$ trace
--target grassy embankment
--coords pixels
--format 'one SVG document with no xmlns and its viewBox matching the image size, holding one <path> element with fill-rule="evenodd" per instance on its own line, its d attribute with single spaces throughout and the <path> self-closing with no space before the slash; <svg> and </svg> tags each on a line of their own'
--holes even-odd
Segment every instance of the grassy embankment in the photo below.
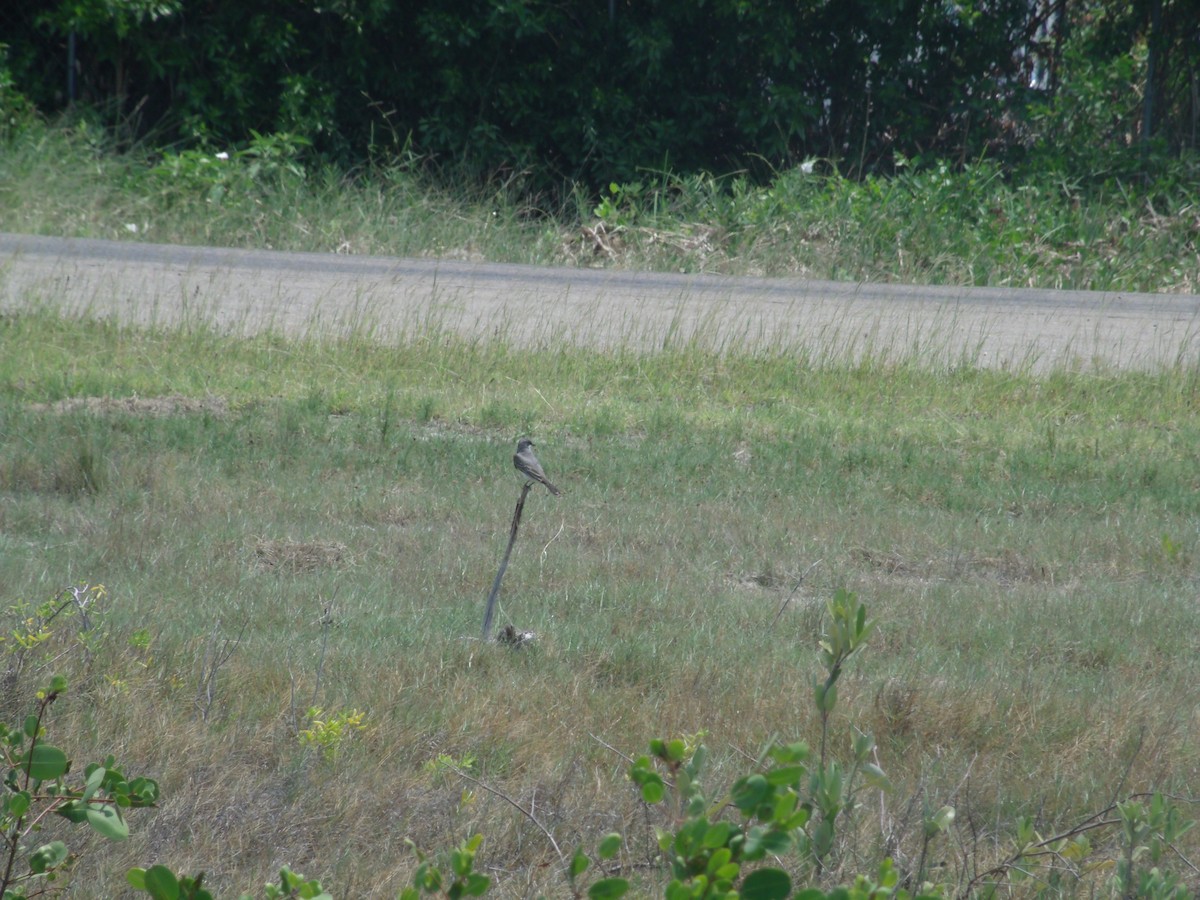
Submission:
<svg viewBox="0 0 1200 900">
<path fill-rule="evenodd" d="M 1120 183 L 1099 173 L 1080 178 L 1045 173 L 1008 177 L 986 160 L 958 172 L 940 168 L 905 171 L 895 178 L 857 182 L 794 170 L 782 173 L 770 187 L 754 187 L 737 178 L 648 174 L 640 185 L 624 185 L 597 205 L 589 185 L 563 191 L 566 201 L 526 196 L 519 175 L 489 187 L 446 191 L 423 160 L 381 164 L 354 177 L 326 169 L 304 171 L 293 144 L 266 137 L 222 160 L 214 153 L 110 152 L 103 134 L 79 124 L 72 128 L 32 125 L 7 140 L 0 156 L 0 226 L 13 232 L 365 254 L 421 255 L 538 264 L 621 266 L 636 269 L 930 283 L 1200 292 L 1200 211 L 1196 206 L 1197 162 L 1179 162 L 1149 185 Z"/>
<path fill-rule="evenodd" d="M 67 668 L 76 689 L 54 707 L 50 728 L 80 759 L 109 753 L 162 781 L 162 808 L 134 815 L 129 844 L 85 847 L 91 889 L 116 894 L 128 865 L 161 862 L 207 876 L 223 893 L 250 889 L 286 862 L 343 896 L 393 896 L 415 866 L 403 839 L 433 850 L 483 832 L 481 865 L 505 898 L 562 893 L 561 873 L 543 835 L 505 802 L 457 778 L 447 760 L 532 808 L 567 848 L 614 829 L 626 834 L 628 874 L 653 882 L 651 825 L 610 746 L 636 755 L 651 737 L 707 731 L 715 783 L 741 773 L 766 738 L 816 739 L 812 691 L 824 601 L 841 585 L 860 593 L 881 626 L 843 680 L 833 729 L 840 747 L 857 727 L 873 731 L 896 792 L 862 810 L 847 870 L 876 859 L 887 815 L 902 865 L 920 851 L 921 812 L 950 802 L 960 812 L 938 876 L 954 881 L 962 858 L 994 859 L 1018 815 L 1032 814 L 1043 832 L 1070 825 L 1125 793 L 1155 788 L 1187 795 L 1200 770 L 1197 710 L 1200 550 L 1200 368 L 1185 364 L 1163 372 L 989 372 L 917 359 L 890 366 L 814 361 L 780 351 L 711 353 L 698 345 L 651 355 L 558 348 L 516 353 L 502 341 L 467 344 L 430 329 L 385 348 L 364 335 L 348 340 L 223 339 L 201 329 L 135 331 L 31 311 L 0 320 L 0 600 L 40 602 L 72 582 L 106 584 L 89 656 L 71 650 L 65 624 L 5 703 L 32 692 L 51 669 Z M 533 494 L 505 585 L 498 622 L 537 632 L 536 643 L 517 653 L 476 639 L 518 489 L 508 462 L 516 436 L 531 433 L 562 498 Z M 145 232 L 151 238 L 275 243 L 285 218 L 264 210 L 261 231 L 222 220 L 222 207 L 201 203 L 191 231 Z M 35 222 L 5 206 L 3 228 L 97 234 L 102 198 L 83 202 L 73 229 L 61 185 L 43 184 L 37 194 L 59 211 Z M 418 252 L 378 224 L 408 207 L 382 189 L 353 197 L 338 215 L 374 217 L 364 250 Z M 331 756 L 301 742 L 309 707 L 364 716 Z M 411 202 L 463 247 L 492 227 L 465 214 L 458 220 L 424 195 Z M 125 222 L 157 198 L 113 185 L 104 221 Z M 96 186 L 123 163 L 98 155 Z M 332 222 L 313 205 L 291 219 Z M 5 197 L 32 189 L 8 181 Z"/>
</svg>

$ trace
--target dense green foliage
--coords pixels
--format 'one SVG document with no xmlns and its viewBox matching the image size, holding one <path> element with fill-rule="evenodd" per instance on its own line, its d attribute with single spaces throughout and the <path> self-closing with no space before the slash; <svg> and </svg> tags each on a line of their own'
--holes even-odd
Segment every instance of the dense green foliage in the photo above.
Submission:
<svg viewBox="0 0 1200 900">
<path fill-rule="evenodd" d="M 1160 135 L 1171 150 L 1195 147 L 1198 0 L 1056 0 L 1013 0 L 749 3 L 744 0 L 543 3 L 526 0 L 444 0 L 439 3 L 360 0 L 186 4 L 179 0 L 57 0 L 44 4 L 16 4 L 0 16 L 0 34 L 7 45 L 6 81 L 46 113 L 64 108 L 72 91 L 131 136 L 154 130 L 157 139 L 242 146 L 256 133 L 289 133 L 342 165 L 414 151 L 472 171 L 532 178 L 538 186 L 578 180 L 597 187 L 646 167 L 688 172 L 750 168 L 763 173 L 814 158 L 826 159 L 844 172 L 889 170 L 898 156 L 965 161 L 985 154 L 1017 159 L 1030 149 L 1086 165 L 1114 153 L 1142 166 L 1148 137 Z M 75 80 L 66 79 L 68 59 L 75 59 Z"/>
</svg>

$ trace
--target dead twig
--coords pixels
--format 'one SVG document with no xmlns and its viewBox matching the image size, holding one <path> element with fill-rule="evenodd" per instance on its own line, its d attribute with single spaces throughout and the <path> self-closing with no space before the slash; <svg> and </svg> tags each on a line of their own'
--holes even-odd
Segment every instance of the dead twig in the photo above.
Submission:
<svg viewBox="0 0 1200 900">
<path fill-rule="evenodd" d="M 635 761 L 634 759 L 606 742 L 592 733 L 588 732 L 588 736 L 605 748 L 624 759 L 627 762 L 632 765 Z"/>
<path fill-rule="evenodd" d="M 527 810 L 506 793 L 474 777 L 456 766 L 450 765 L 449 768 L 462 778 L 506 802 L 528 819 L 546 837 L 566 870 L 568 861 L 549 829 L 538 820 L 531 809 Z"/>
<path fill-rule="evenodd" d="M 220 635 L 221 624 L 218 619 L 210 632 L 202 661 L 194 704 L 202 720 L 206 722 L 215 698 L 215 691 L 217 679 L 221 669 L 230 659 L 240 644 L 248 627 L 248 620 L 244 620 L 235 638 L 224 637 Z"/>
<path fill-rule="evenodd" d="M 810 572 L 824 560 L 817 560 L 811 564 L 799 578 L 791 591 L 782 604 L 771 624 L 772 629 L 776 626 L 780 618 L 788 605 L 799 589 Z"/>
<path fill-rule="evenodd" d="M 523 487 L 515 509 L 510 530 L 509 541 L 491 590 L 486 603 L 482 634 L 482 638 L 485 642 L 489 639 L 491 630 L 495 604 L 499 595 L 502 579 L 505 573 L 516 538 L 525 502 L 528 494 L 534 482 L 526 482 Z"/>
</svg>

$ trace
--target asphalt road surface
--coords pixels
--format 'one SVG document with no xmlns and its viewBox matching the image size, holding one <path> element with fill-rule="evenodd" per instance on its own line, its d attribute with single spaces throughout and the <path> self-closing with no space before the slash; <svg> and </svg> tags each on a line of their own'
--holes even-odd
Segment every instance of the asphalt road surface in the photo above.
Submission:
<svg viewBox="0 0 1200 900">
<path fill-rule="evenodd" d="M 500 334 L 518 345 L 533 346 L 562 342 L 601 348 L 621 345 L 646 351 L 696 341 L 714 348 L 792 348 L 820 359 L 873 355 L 893 358 L 910 354 L 938 363 L 1045 369 L 1061 365 L 1149 368 L 1195 361 L 1200 350 L 1200 296 L 873 284 L 538 267 L 437 260 L 258 251 L 0 234 L 0 311 L 39 307 L 145 325 L 204 323 L 238 335 L 270 328 L 290 335 L 361 332 L 387 341 L 438 327 L 481 339 Z"/>
</svg>

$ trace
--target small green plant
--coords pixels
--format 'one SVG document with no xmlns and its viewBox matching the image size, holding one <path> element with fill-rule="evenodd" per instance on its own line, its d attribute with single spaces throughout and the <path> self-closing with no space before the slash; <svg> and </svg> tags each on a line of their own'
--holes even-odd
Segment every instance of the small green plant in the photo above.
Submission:
<svg viewBox="0 0 1200 900">
<path fill-rule="evenodd" d="M 213 895 L 202 886 L 204 872 L 194 876 L 178 876 L 166 866 L 155 865 L 149 868 L 135 867 L 128 870 L 126 874 L 126 880 L 136 891 L 144 891 L 157 900 L 213 900 Z"/>
<path fill-rule="evenodd" d="M 1172 850 L 1180 837 L 1194 826 L 1194 821 L 1183 817 L 1178 807 L 1156 792 L 1146 803 L 1137 797 L 1116 805 L 1125 852 L 1117 862 L 1113 882 L 1114 890 L 1124 896 L 1179 900 L 1192 895 L 1177 873 L 1163 870 L 1161 866 L 1167 851 Z"/>
<path fill-rule="evenodd" d="M 298 898 L 298 900 L 332 900 L 332 895 L 325 891 L 318 880 L 308 879 L 285 866 L 281 869 L 279 882 L 265 884 L 264 895 L 265 900 L 283 900 L 283 898 Z M 241 900 L 251 900 L 251 895 L 242 895 Z"/>
<path fill-rule="evenodd" d="M 613 182 L 608 187 L 608 192 L 602 195 L 600 201 L 593 211 L 595 216 L 610 227 L 635 225 L 642 215 L 641 204 L 644 188 L 641 183 L 620 184 Z"/>
<path fill-rule="evenodd" d="M 858 808 L 856 782 L 860 777 L 873 787 L 885 791 L 890 787 L 882 770 L 870 760 L 876 744 L 868 734 L 857 735 L 847 767 L 827 757 L 827 732 L 837 696 L 836 685 L 845 663 L 864 643 L 874 627 L 863 604 L 849 591 L 838 591 L 827 607 L 831 623 L 819 649 L 826 675 L 815 683 L 815 698 L 822 722 L 820 755 L 814 755 L 806 743 L 772 743 L 760 756 L 754 772 L 737 779 L 726 792 L 714 798 L 707 795 L 702 785 L 707 747 L 681 739 L 651 741 L 649 754 L 636 760 L 629 774 L 645 802 L 654 805 L 667 801 L 669 785 L 673 787 L 672 829 L 657 829 L 657 842 L 673 878 L 665 889 L 668 900 L 715 897 L 784 898 L 792 895 L 792 877 L 786 870 L 762 862 L 789 854 L 799 856 L 809 877 L 819 877 L 836 849 L 839 826 Z M 736 810 L 738 820 L 726 819 L 726 810 Z M 891 873 L 890 862 L 880 877 L 886 882 Z"/>
<path fill-rule="evenodd" d="M 418 900 L 423 894 L 445 897 L 449 900 L 459 900 L 463 897 L 481 896 L 487 892 L 491 883 L 488 877 L 474 871 L 475 856 L 483 840 L 482 835 L 476 834 L 449 853 L 443 864 L 449 871 L 444 871 L 435 861 L 431 860 L 410 841 L 406 842 L 418 857 L 419 864 L 410 886 L 401 890 L 398 900 Z"/>
<path fill-rule="evenodd" d="M 0 634 L 0 656 L 2 660 L 4 693 L 0 697 L 0 707 L 5 715 L 15 715 L 22 710 L 29 692 L 24 683 L 32 679 L 41 679 L 50 666 L 61 667 L 73 653 L 89 659 L 104 630 L 98 626 L 100 605 L 107 597 L 105 585 L 85 583 L 64 589 L 46 601 L 36 606 L 24 600 L 17 600 L 4 610 Z"/>
<path fill-rule="evenodd" d="M 362 732 L 368 727 L 365 713 L 355 709 L 346 710 L 330 713 L 320 707 L 312 707 L 306 712 L 310 727 L 300 730 L 298 737 L 302 746 L 319 748 L 323 756 L 330 762 L 335 760 L 343 744 L 355 734 Z"/>
<path fill-rule="evenodd" d="M 216 207 L 232 197 L 242 199 L 268 188 L 276 189 L 305 179 L 305 170 L 300 160 L 301 153 L 310 145 L 305 138 L 285 133 L 260 134 L 254 131 L 248 148 L 226 151 L 213 151 L 205 149 L 189 149 L 168 154 L 149 172 L 151 184 L 157 186 L 164 200 L 169 204 L 202 198 L 206 204 Z"/>
<path fill-rule="evenodd" d="M 127 779 L 110 755 L 101 763 L 91 763 L 82 770 L 82 777 L 70 778 L 71 764 L 63 750 L 46 741 L 45 718 L 50 707 L 67 689 L 67 679 L 55 675 L 37 695 L 37 706 L 18 728 L 0 724 L 0 758 L 6 771 L 0 810 L 0 893 L 6 900 L 18 900 L 44 893 L 68 872 L 74 857 L 61 839 L 38 845 L 34 839 L 48 816 L 55 815 L 75 824 L 85 824 L 98 834 L 115 841 L 127 839 L 129 832 L 123 810 L 153 806 L 159 797 L 158 783 L 145 777 Z"/>
<path fill-rule="evenodd" d="M 862 862 L 851 850 L 863 785 L 885 793 L 893 790 L 886 775 L 874 760 L 877 746 L 870 734 L 855 732 L 846 758 L 839 760 L 829 747 L 830 718 L 836 707 L 838 683 L 847 661 L 864 646 L 875 626 L 855 594 L 839 589 L 825 607 L 828 620 L 817 651 L 824 672 L 814 682 L 814 699 L 821 721 L 819 753 L 802 742 L 767 744 L 750 773 L 737 778 L 727 790 L 709 794 L 705 786 L 708 751 L 701 734 L 650 741 L 649 753 L 635 760 L 628 773 L 646 805 L 663 808 L 666 824 L 655 828 L 655 840 L 669 879 L 663 891 L 667 900 L 826 898 L 871 900 L 945 897 L 955 891 L 954 882 L 934 883 L 927 880 L 927 860 L 934 843 L 953 831 L 957 810 L 948 804 L 926 812 L 921 819 L 919 856 L 913 869 L 901 872 L 889 856 L 879 859 L 875 873 L 844 882 L 846 866 Z M 1162 864 L 1193 823 L 1159 794 L 1118 803 L 1061 834 L 1042 838 L 1029 817 L 1019 823 L 1015 851 L 1000 863 L 968 879 L 964 896 L 1027 883 L 1054 896 L 1075 890 L 1096 872 L 1113 871 L 1107 883 L 1114 896 L 1152 900 L 1184 900 L 1191 896 L 1181 878 Z M 490 884 L 472 870 L 482 838 L 477 836 L 454 851 L 441 867 L 423 855 L 413 886 L 401 894 L 402 900 L 415 900 L 423 893 L 455 898 L 485 893 Z M 617 875 L 604 876 L 585 887 L 580 881 L 593 859 L 580 848 L 568 859 L 546 828 L 505 794 L 483 785 L 515 806 L 544 831 L 563 861 L 571 897 L 620 898 L 632 890 L 629 881 Z M 1118 850 L 1110 854 L 1095 851 L 1087 835 L 1119 827 Z M 595 855 L 603 861 L 614 858 L 623 844 L 616 833 L 601 838 Z M 452 771 L 481 785 L 445 754 L 426 765 L 432 772 Z"/>
<path fill-rule="evenodd" d="M 587 888 L 587 896 L 596 900 L 600 898 L 618 898 L 624 896 L 630 887 L 628 881 L 618 877 L 606 877 L 595 881 Z M 581 848 L 576 850 L 567 868 L 567 875 L 573 897 L 583 896 L 579 880 L 592 864 L 590 858 Z M 599 860 L 604 861 L 609 860 L 616 856 L 622 844 L 621 834 L 611 833 L 602 838 L 597 844 L 596 855 Z"/>
<path fill-rule="evenodd" d="M 1186 861 L 1179 851 L 1178 842 L 1196 823 L 1184 815 L 1179 805 L 1159 793 L 1135 795 L 1115 803 L 1061 833 L 1045 837 L 1037 831 L 1033 818 L 1025 815 L 1017 824 L 1015 850 L 998 864 L 973 876 L 967 883 L 964 896 L 979 890 L 990 896 L 1007 883 L 1016 886 L 1031 885 L 1050 896 L 1076 892 L 1084 879 L 1108 872 L 1113 873 L 1102 883 L 1108 895 L 1135 900 L 1190 900 L 1194 895 L 1182 877 L 1165 865 L 1168 856 Z M 1092 836 L 1116 831 L 1117 841 L 1107 849 L 1094 845 Z"/>
<path fill-rule="evenodd" d="M 1190 562 L 1190 555 L 1186 550 L 1182 542 L 1169 534 L 1163 534 L 1161 540 L 1161 558 L 1170 565 L 1185 566 Z"/>
<path fill-rule="evenodd" d="M 458 759 L 447 753 L 440 753 L 436 757 L 426 761 L 423 767 L 426 772 L 430 774 L 439 782 L 444 781 L 449 775 L 460 772 L 470 773 L 474 768 L 477 758 L 472 754 L 466 754 Z"/>
<path fill-rule="evenodd" d="M 155 900 L 214 900 L 214 895 L 202 886 L 204 872 L 194 876 L 180 876 L 164 865 L 155 865 L 148 869 L 137 867 L 128 870 L 125 877 L 132 888 L 149 894 Z M 279 882 L 265 884 L 262 896 L 265 900 L 332 900 L 332 895 L 326 892 L 318 880 L 308 879 L 285 866 L 280 871 Z M 254 894 L 242 894 L 239 900 L 254 900 Z"/>
</svg>

